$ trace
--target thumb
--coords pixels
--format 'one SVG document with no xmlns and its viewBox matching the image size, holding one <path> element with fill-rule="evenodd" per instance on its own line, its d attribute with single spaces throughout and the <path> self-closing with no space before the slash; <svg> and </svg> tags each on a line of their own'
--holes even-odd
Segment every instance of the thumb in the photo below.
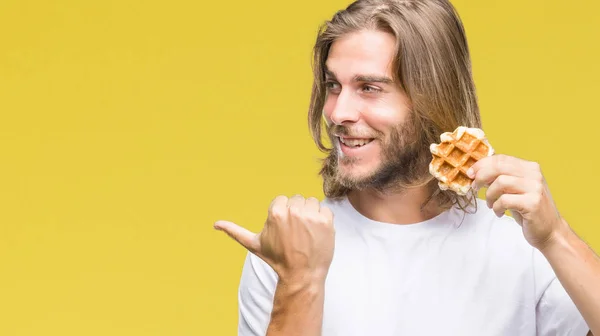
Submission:
<svg viewBox="0 0 600 336">
<path fill-rule="evenodd" d="M 260 243 L 258 238 L 258 234 L 256 234 L 232 222 L 226 221 L 217 221 L 214 225 L 214 229 L 224 232 L 241 245 L 251 252 L 255 254 L 259 253 L 260 247 Z"/>
</svg>

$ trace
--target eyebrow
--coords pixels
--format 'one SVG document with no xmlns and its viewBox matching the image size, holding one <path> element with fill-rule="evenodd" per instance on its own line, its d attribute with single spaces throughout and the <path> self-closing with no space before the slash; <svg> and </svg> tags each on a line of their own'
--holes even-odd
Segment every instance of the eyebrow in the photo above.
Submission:
<svg viewBox="0 0 600 336">
<path fill-rule="evenodd" d="M 386 76 L 374 75 L 367 74 L 363 75 L 358 74 L 353 77 L 353 81 L 356 82 L 370 82 L 388 84 L 392 84 L 393 80 L 390 78 Z M 329 70 L 325 68 L 325 73 L 327 77 L 336 78 L 335 74 Z"/>
</svg>

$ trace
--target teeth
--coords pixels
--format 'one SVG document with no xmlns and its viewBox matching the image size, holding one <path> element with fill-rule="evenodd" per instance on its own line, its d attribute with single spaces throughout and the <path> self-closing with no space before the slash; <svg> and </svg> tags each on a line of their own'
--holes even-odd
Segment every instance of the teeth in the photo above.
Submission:
<svg viewBox="0 0 600 336">
<path fill-rule="evenodd" d="M 371 139 L 346 139 L 340 138 L 340 141 L 344 144 L 350 147 L 359 147 L 369 143 L 373 140 Z"/>
</svg>

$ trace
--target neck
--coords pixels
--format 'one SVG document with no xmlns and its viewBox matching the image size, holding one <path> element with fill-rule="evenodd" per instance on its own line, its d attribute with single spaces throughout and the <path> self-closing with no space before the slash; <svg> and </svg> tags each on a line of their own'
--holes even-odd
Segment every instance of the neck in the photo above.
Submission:
<svg viewBox="0 0 600 336">
<path fill-rule="evenodd" d="M 364 216 L 372 220 L 382 222 L 394 224 L 412 224 L 422 222 L 432 218 L 440 214 L 443 211 L 437 206 L 435 201 L 428 202 L 427 207 L 421 208 L 430 195 L 430 191 L 424 186 L 422 187 L 407 189 L 398 192 L 383 193 L 372 189 L 360 190 L 353 190 L 348 193 L 348 198 L 353 207 Z"/>
</svg>

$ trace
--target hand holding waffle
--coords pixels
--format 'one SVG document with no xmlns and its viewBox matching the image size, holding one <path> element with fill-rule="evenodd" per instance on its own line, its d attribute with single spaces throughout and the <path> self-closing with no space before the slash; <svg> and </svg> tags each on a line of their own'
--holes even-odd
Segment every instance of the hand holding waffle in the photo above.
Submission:
<svg viewBox="0 0 600 336">
<path fill-rule="evenodd" d="M 455 131 L 441 136 L 442 143 L 430 145 L 433 157 L 430 169 L 433 175 L 440 180 L 440 189 L 450 189 L 464 195 L 471 188 L 475 190 L 484 187 L 488 187 L 486 194 L 487 205 L 500 217 L 506 210 L 510 210 L 515 220 L 522 226 L 525 237 L 532 246 L 541 249 L 552 240 L 556 233 L 568 226 L 558 212 L 538 164 L 506 155 L 493 155 L 493 150 L 485 138 L 483 132 L 479 129 L 460 127 Z"/>
<path fill-rule="evenodd" d="M 563 221 L 555 205 L 540 168 L 539 164 L 504 155 L 495 155 L 483 159 L 474 164 L 468 174 L 474 179 L 473 186 L 476 189 L 483 187 L 488 187 L 486 194 L 487 205 L 495 211 L 496 215 L 501 216 L 506 210 L 510 210 L 517 222 L 523 227 L 523 231 L 528 242 L 533 246 L 540 249 L 550 242 L 555 234 L 568 225 Z"/>
</svg>

